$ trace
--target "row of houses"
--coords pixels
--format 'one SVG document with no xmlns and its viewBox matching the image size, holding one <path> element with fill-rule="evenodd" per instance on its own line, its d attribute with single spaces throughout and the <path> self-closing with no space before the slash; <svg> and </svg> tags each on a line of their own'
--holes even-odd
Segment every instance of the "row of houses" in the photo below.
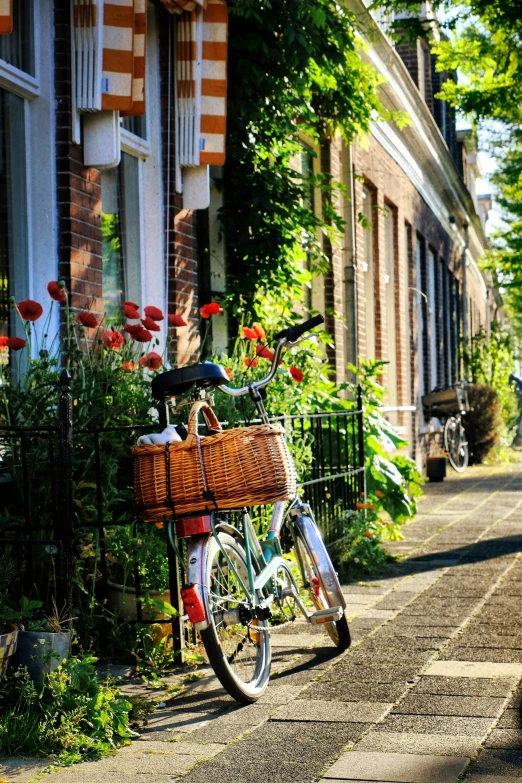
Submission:
<svg viewBox="0 0 522 783">
<path fill-rule="evenodd" d="M 17 328 L 9 322 L 8 297 L 45 299 L 49 280 L 66 279 L 73 306 L 111 315 L 127 299 L 181 314 L 191 326 L 178 339 L 172 361 L 186 361 L 197 345 L 200 303 L 222 296 L 226 288 L 226 254 L 217 216 L 224 194 L 215 184 L 221 177 L 226 139 L 226 4 L 219 0 L 39 0 L 0 0 L 0 316 L 4 335 Z M 433 428 L 422 416 L 420 397 L 437 386 L 450 386 L 460 377 L 459 340 L 489 326 L 502 304 L 478 267 L 487 245 L 485 227 L 490 197 L 477 196 L 475 182 L 480 172 L 473 134 L 456 130 L 454 115 L 445 102 L 436 98 L 441 82 L 453 75 L 440 73 L 424 41 L 396 47 L 386 33 L 387 20 L 372 17 L 361 0 L 346 0 L 359 19 L 368 44 L 364 55 L 386 79 L 380 88 L 385 107 L 409 113 L 410 122 L 401 132 L 392 123 L 374 122 L 365 144 L 346 145 L 339 137 L 314 150 L 304 140 L 300 167 L 329 173 L 346 186 L 351 199 L 337 198 L 347 226 L 342 242 L 330 249 L 330 273 L 314 282 L 310 307 L 326 313 L 332 344 L 328 355 L 339 384 L 347 379 L 347 363 L 376 356 L 389 362 L 385 380 L 389 406 L 417 406 L 407 426 L 416 447 Z M 219 320 L 213 329 L 216 346 L 227 347 L 226 319 Z"/>
</svg>

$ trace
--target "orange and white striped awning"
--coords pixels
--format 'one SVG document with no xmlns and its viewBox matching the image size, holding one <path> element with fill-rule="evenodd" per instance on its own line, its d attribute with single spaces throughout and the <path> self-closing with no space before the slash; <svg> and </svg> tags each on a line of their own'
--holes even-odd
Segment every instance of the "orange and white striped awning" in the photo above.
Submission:
<svg viewBox="0 0 522 783">
<path fill-rule="evenodd" d="M 13 0 L 0 0 L 0 35 L 8 35 L 12 33 L 13 17 Z"/>
<path fill-rule="evenodd" d="M 208 0 L 207 8 L 183 12 L 177 24 L 176 71 L 176 141 L 180 166 L 223 165 L 225 157 L 226 111 L 226 75 L 228 28 L 227 8 L 224 0 Z"/>
<path fill-rule="evenodd" d="M 81 111 L 119 111 L 126 114 L 142 114 L 145 110 L 145 59 L 146 37 L 146 0 L 76 0 L 72 0 L 74 24 L 73 47 L 73 79 L 76 108 Z"/>
<path fill-rule="evenodd" d="M 198 6 L 199 6 L 206 10 L 207 4 L 207 0 L 161 0 L 162 3 L 169 12 L 177 14 L 180 14 L 185 11 L 189 12 L 194 10 Z"/>
</svg>

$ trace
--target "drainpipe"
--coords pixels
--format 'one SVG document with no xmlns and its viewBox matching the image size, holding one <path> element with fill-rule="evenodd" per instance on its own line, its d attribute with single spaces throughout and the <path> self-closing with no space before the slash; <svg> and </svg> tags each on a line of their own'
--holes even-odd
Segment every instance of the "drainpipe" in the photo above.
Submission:
<svg viewBox="0 0 522 783">
<path fill-rule="evenodd" d="M 468 308 L 467 285 L 467 253 L 469 246 L 469 225 L 465 223 L 464 228 L 465 243 L 462 255 L 462 323 L 463 341 L 467 349 L 469 337 L 468 320 Z M 467 369 L 466 362 L 463 369 L 464 371 L 464 376 L 467 377 Z"/>
<path fill-rule="evenodd" d="M 345 293 L 346 323 L 346 338 L 345 342 L 347 361 L 358 367 L 357 313 L 356 248 L 355 235 L 356 231 L 355 220 L 355 204 L 352 147 L 351 145 L 345 145 L 345 154 L 346 184 L 348 195 L 348 202 L 346 206 L 346 221 L 345 236 L 346 240 Z M 353 381 L 353 377 L 348 378 Z"/>
</svg>

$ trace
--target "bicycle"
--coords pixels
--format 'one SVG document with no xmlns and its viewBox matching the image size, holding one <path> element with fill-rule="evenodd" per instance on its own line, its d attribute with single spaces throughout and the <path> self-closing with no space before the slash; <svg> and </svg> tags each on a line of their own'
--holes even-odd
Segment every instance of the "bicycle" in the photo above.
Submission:
<svg viewBox="0 0 522 783">
<path fill-rule="evenodd" d="M 185 581 L 181 594 L 187 618 L 199 633 L 210 663 L 222 685 L 233 698 L 242 703 L 254 703 L 263 693 L 269 682 L 271 659 L 270 631 L 273 626 L 294 622 L 299 611 L 310 624 L 322 624 L 338 649 L 344 652 L 350 645 L 350 632 L 344 612 L 346 605 L 337 576 L 309 506 L 297 497 L 288 502 L 279 501 L 274 504 L 269 527 L 263 540 L 259 540 L 247 508 L 240 510 L 241 525 L 236 527 L 233 512 L 214 511 L 199 517 L 193 514 L 185 522 L 173 519 L 167 525 L 168 534 L 177 555 L 181 557 L 176 534 L 187 538 Z M 229 387 L 227 373 L 218 365 L 204 362 L 157 375 L 153 382 L 153 394 L 158 399 L 179 395 L 195 387 L 194 398 L 206 406 L 209 399 L 208 389 L 219 387 L 224 393 L 237 397 L 250 394 L 261 423 L 270 423 L 261 392 L 275 376 L 283 349 L 298 344 L 305 333 L 324 322 L 323 316 L 315 316 L 299 326 L 290 327 L 279 332 L 270 371 L 266 377 L 240 388 Z M 289 530 L 295 554 L 294 566 L 282 555 L 281 540 L 283 525 Z"/>
<path fill-rule="evenodd" d="M 437 389 L 423 398 L 423 405 L 429 409 L 431 415 L 439 417 L 444 423 L 443 437 L 444 441 L 444 447 L 449 463 L 456 472 L 462 472 L 467 468 L 469 461 L 469 453 L 467 440 L 461 417 L 466 414 L 468 407 L 466 381 L 461 381 L 452 389 L 443 390 Z"/>
</svg>

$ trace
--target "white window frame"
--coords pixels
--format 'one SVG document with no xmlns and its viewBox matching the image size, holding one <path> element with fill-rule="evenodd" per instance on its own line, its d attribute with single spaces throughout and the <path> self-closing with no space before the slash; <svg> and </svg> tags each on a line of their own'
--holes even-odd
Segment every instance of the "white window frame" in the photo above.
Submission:
<svg viewBox="0 0 522 783">
<path fill-rule="evenodd" d="M 54 54 L 54 29 L 53 18 L 47 0 L 33 0 L 34 62 L 35 73 L 33 77 L 0 59 L 0 88 L 17 95 L 24 100 L 25 161 L 26 172 L 25 195 L 27 210 L 27 254 L 25 276 L 27 283 L 26 297 L 36 299 L 45 305 L 50 301 L 46 290 L 48 281 L 57 279 L 57 264 L 56 154 L 55 135 Z M 58 311 L 56 307 L 51 331 L 58 328 Z M 42 319 L 34 325 L 37 330 L 43 327 Z"/>
<path fill-rule="evenodd" d="M 365 230 L 363 249 L 364 256 L 362 266 L 364 277 L 363 297 L 365 302 L 366 348 L 365 353 L 366 359 L 376 359 L 377 340 L 375 319 L 376 313 L 375 288 L 375 243 L 376 239 L 375 224 L 374 193 L 370 187 L 364 184 L 362 195 L 363 199 L 362 212 L 371 227 Z M 370 249 L 370 254 L 368 258 L 366 253 L 368 241 Z"/>
</svg>

